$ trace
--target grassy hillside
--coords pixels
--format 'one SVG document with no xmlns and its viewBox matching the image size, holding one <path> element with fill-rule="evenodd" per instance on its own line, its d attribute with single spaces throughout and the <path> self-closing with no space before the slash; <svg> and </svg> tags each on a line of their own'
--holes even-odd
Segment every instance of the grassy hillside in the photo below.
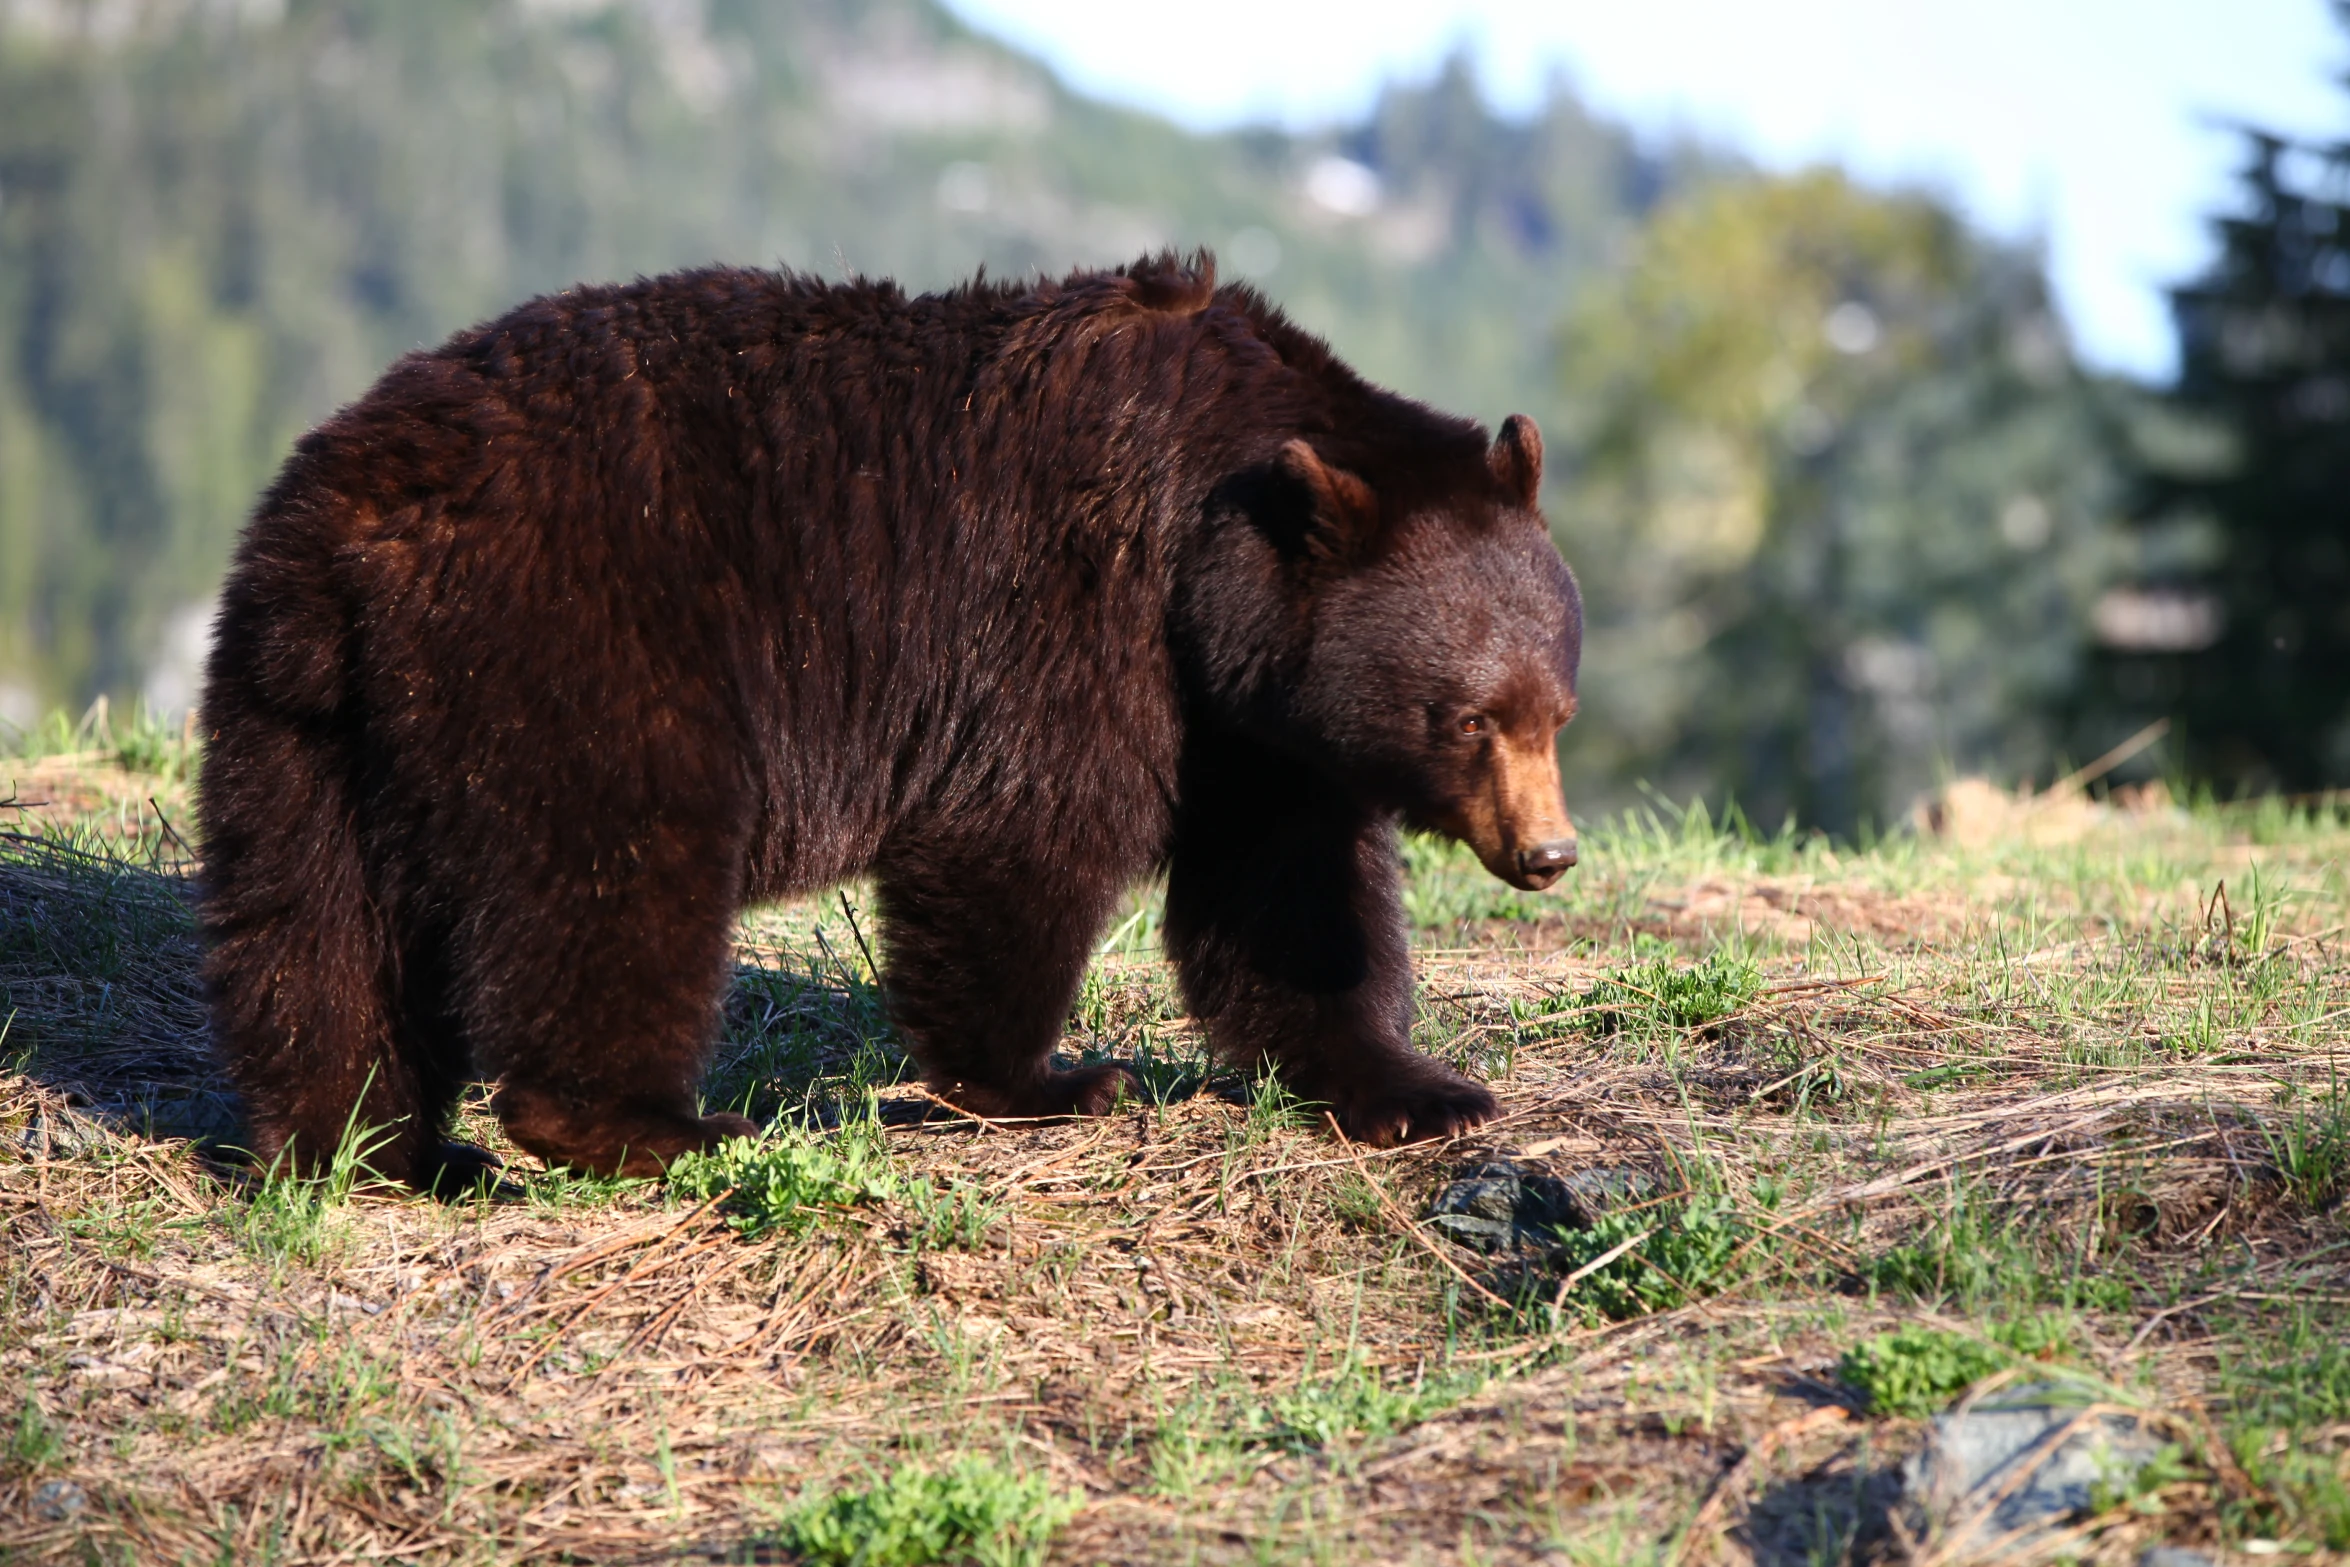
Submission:
<svg viewBox="0 0 2350 1567">
<path fill-rule="evenodd" d="M 929 0 L 499 0 L 298 0 L 292 4 L 62 0 L 0 9 L 0 672 L 21 723 L 49 702 L 132 697 L 196 635 L 237 527 L 296 435 L 366 387 L 394 357 L 546 289 L 718 261 L 898 277 L 912 286 L 1126 261 L 1157 246 L 1213 246 L 1379 378 L 1487 419 L 1554 404 L 1553 328 L 1574 280 L 1611 253 L 1672 171 L 1562 94 L 1530 121 L 1500 120 L 1462 71 L 1391 94 L 1365 124 L 1304 138 L 1270 131 L 1208 137 L 1069 93 L 1040 65 L 969 31 Z M 1314 183 L 1317 168 L 1344 156 L 1356 182 Z"/>
<path fill-rule="evenodd" d="M 163 738 L 10 768 L 21 829 L 0 842 L 0 1369 L 0 1556 L 19 1561 L 931 1561 L 1167 1562 L 1879 1560 L 1902 1550 L 1895 1475 L 1930 1413 L 1982 1378 L 2054 1377 L 2146 1418 L 2172 1447 L 2156 1467 L 2108 1488 L 2050 1552 L 2118 1562 L 2163 1539 L 2221 1552 L 2350 1552 L 2350 1367 L 2338 1323 L 2350 1290 L 2349 828 L 2333 814 L 1948 791 L 1938 835 L 1897 834 L 1865 849 L 1749 835 L 1691 813 L 1632 816 L 1586 834 L 1587 861 L 1555 896 L 1511 894 L 1450 849 L 1412 848 L 1424 1045 L 1494 1079 L 1504 1118 L 1455 1143 L 1376 1153 L 1344 1145 L 1278 1090 L 1203 1062 L 1137 901 L 1088 978 L 1065 1048 L 1133 1060 L 1152 1099 L 1082 1125 L 981 1124 L 939 1112 L 908 1082 L 877 1006 L 856 890 L 746 920 L 711 1096 L 775 1119 L 768 1141 L 653 1184 L 563 1179 L 516 1157 L 497 1196 L 445 1206 L 344 1180 L 304 1186 L 237 1166 L 235 1117 L 199 1039 L 175 749 Z M 1503 1255 L 1476 1249 L 1430 1199 L 1499 1158 L 1602 1206 Z"/>
</svg>

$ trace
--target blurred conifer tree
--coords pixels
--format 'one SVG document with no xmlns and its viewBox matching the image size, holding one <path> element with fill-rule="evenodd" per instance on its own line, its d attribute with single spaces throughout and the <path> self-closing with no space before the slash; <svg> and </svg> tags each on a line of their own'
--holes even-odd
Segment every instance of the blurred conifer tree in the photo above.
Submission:
<svg viewBox="0 0 2350 1567">
<path fill-rule="evenodd" d="M 2181 360 L 2171 406 L 2219 438 L 2155 457 L 2139 531 L 2145 557 L 2138 626 L 2126 613 L 2111 617 L 2112 682 L 2127 705 L 2181 719 L 2188 771 L 2227 790 L 2311 790 L 2350 782 L 2350 144 L 2304 145 L 2264 131 L 2247 130 L 2239 210 L 2214 221 L 2219 255 L 2201 276 L 2172 293 Z M 2350 27 L 2350 4 L 2336 4 L 2339 17 Z"/>
</svg>

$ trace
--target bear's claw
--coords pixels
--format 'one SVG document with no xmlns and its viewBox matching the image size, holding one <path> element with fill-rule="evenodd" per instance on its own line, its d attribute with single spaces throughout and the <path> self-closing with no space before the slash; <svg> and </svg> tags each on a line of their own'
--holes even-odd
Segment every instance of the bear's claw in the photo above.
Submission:
<svg viewBox="0 0 2350 1567">
<path fill-rule="evenodd" d="M 1424 1057 L 1389 1078 L 1329 1094 L 1330 1112 L 1343 1135 L 1351 1141 L 1379 1148 L 1455 1136 L 1495 1117 L 1499 1104 L 1489 1088 Z"/>
</svg>

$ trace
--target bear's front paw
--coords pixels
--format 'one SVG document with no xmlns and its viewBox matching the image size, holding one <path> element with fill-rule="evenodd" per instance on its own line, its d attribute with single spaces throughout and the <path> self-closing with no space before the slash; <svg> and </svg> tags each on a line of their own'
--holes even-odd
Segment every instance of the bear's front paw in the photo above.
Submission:
<svg viewBox="0 0 2350 1567">
<path fill-rule="evenodd" d="M 1375 1147 L 1391 1147 L 1406 1142 L 1453 1137 L 1495 1117 L 1499 1102 L 1487 1087 L 1425 1057 L 1414 1056 L 1382 1071 L 1369 1072 L 1352 1083 L 1323 1095 L 1341 1131 L 1349 1140 Z"/>
</svg>

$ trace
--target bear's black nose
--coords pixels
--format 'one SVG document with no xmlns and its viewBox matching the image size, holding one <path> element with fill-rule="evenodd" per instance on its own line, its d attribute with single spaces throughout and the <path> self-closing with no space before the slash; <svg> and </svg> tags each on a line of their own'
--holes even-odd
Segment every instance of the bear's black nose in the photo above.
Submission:
<svg viewBox="0 0 2350 1567">
<path fill-rule="evenodd" d="M 1577 840 L 1570 838 L 1536 844 L 1520 850 L 1517 857 L 1520 871 L 1530 878 L 1551 878 L 1577 864 L 1578 855 Z"/>
</svg>

